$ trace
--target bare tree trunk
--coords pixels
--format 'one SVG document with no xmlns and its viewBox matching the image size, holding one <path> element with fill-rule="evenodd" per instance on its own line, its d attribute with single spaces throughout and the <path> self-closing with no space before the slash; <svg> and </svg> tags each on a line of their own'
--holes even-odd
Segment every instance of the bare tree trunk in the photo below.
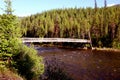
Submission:
<svg viewBox="0 0 120 80">
<path fill-rule="evenodd" d="M 90 32 L 89 30 L 88 34 L 90 42 L 90 47 L 92 50 L 92 41 Z"/>
</svg>

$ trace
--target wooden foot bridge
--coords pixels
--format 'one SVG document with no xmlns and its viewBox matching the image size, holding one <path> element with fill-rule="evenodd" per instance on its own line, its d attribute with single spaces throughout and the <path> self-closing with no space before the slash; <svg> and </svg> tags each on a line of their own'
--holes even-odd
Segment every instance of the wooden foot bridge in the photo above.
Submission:
<svg viewBox="0 0 120 80">
<path fill-rule="evenodd" d="M 22 42 L 24 43 L 31 42 L 29 43 L 40 42 L 66 42 L 79 43 L 91 43 L 91 40 L 84 39 L 80 39 L 66 38 L 22 38 Z"/>
<path fill-rule="evenodd" d="M 84 39 L 80 39 L 68 38 L 22 38 L 22 42 L 25 43 L 36 43 L 37 42 L 42 43 L 46 43 L 50 42 L 48 43 L 55 42 L 62 42 L 65 43 L 63 42 L 72 43 L 77 43 L 86 44 L 90 44 L 91 49 L 92 47 L 92 45 L 91 40 Z"/>
</svg>

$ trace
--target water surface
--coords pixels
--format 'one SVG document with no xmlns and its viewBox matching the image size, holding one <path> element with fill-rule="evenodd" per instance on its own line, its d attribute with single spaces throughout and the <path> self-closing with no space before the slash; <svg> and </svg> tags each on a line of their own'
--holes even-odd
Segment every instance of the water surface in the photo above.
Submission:
<svg viewBox="0 0 120 80">
<path fill-rule="evenodd" d="M 63 64 L 65 67 L 66 72 L 69 73 L 70 77 L 71 75 L 74 80 L 120 80 L 120 52 L 104 51 L 96 51 L 86 50 L 70 49 L 64 49 L 53 47 L 34 47 L 38 50 L 39 54 L 40 55 L 44 57 L 44 60 L 49 60 L 54 57 L 58 59 L 59 59 L 59 61 L 63 62 Z"/>
</svg>

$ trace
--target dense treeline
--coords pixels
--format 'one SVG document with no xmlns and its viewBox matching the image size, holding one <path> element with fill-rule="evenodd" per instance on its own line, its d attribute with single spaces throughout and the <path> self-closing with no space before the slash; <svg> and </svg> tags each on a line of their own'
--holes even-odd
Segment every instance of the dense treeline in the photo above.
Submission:
<svg viewBox="0 0 120 80">
<path fill-rule="evenodd" d="M 62 9 L 47 11 L 40 14 L 32 15 L 28 17 L 22 19 L 21 22 L 21 26 L 23 30 L 24 35 L 22 36 L 27 37 L 50 37 L 73 38 L 77 38 L 88 39 L 91 37 L 89 36 L 90 34 L 92 38 L 92 42 L 94 46 L 105 47 L 120 47 L 120 6 L 113 6 L 111 7 L 98 8 L 96 7 L 95 9 L 89 8 L 79 8 Z"/>
</svg>

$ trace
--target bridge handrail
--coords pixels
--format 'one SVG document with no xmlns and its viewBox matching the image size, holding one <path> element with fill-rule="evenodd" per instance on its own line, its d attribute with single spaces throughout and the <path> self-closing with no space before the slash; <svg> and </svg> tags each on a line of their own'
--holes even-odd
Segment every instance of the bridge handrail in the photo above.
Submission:
<svg viewBox="0 0 120 80">
<path fill-rule="evenodd" d="M 86 43 L 90 43 L 91 41 L 87 39 L 82 39 L 68 38 L 21 38 L 23 42 L 75 42 Z"/>
</svg>

